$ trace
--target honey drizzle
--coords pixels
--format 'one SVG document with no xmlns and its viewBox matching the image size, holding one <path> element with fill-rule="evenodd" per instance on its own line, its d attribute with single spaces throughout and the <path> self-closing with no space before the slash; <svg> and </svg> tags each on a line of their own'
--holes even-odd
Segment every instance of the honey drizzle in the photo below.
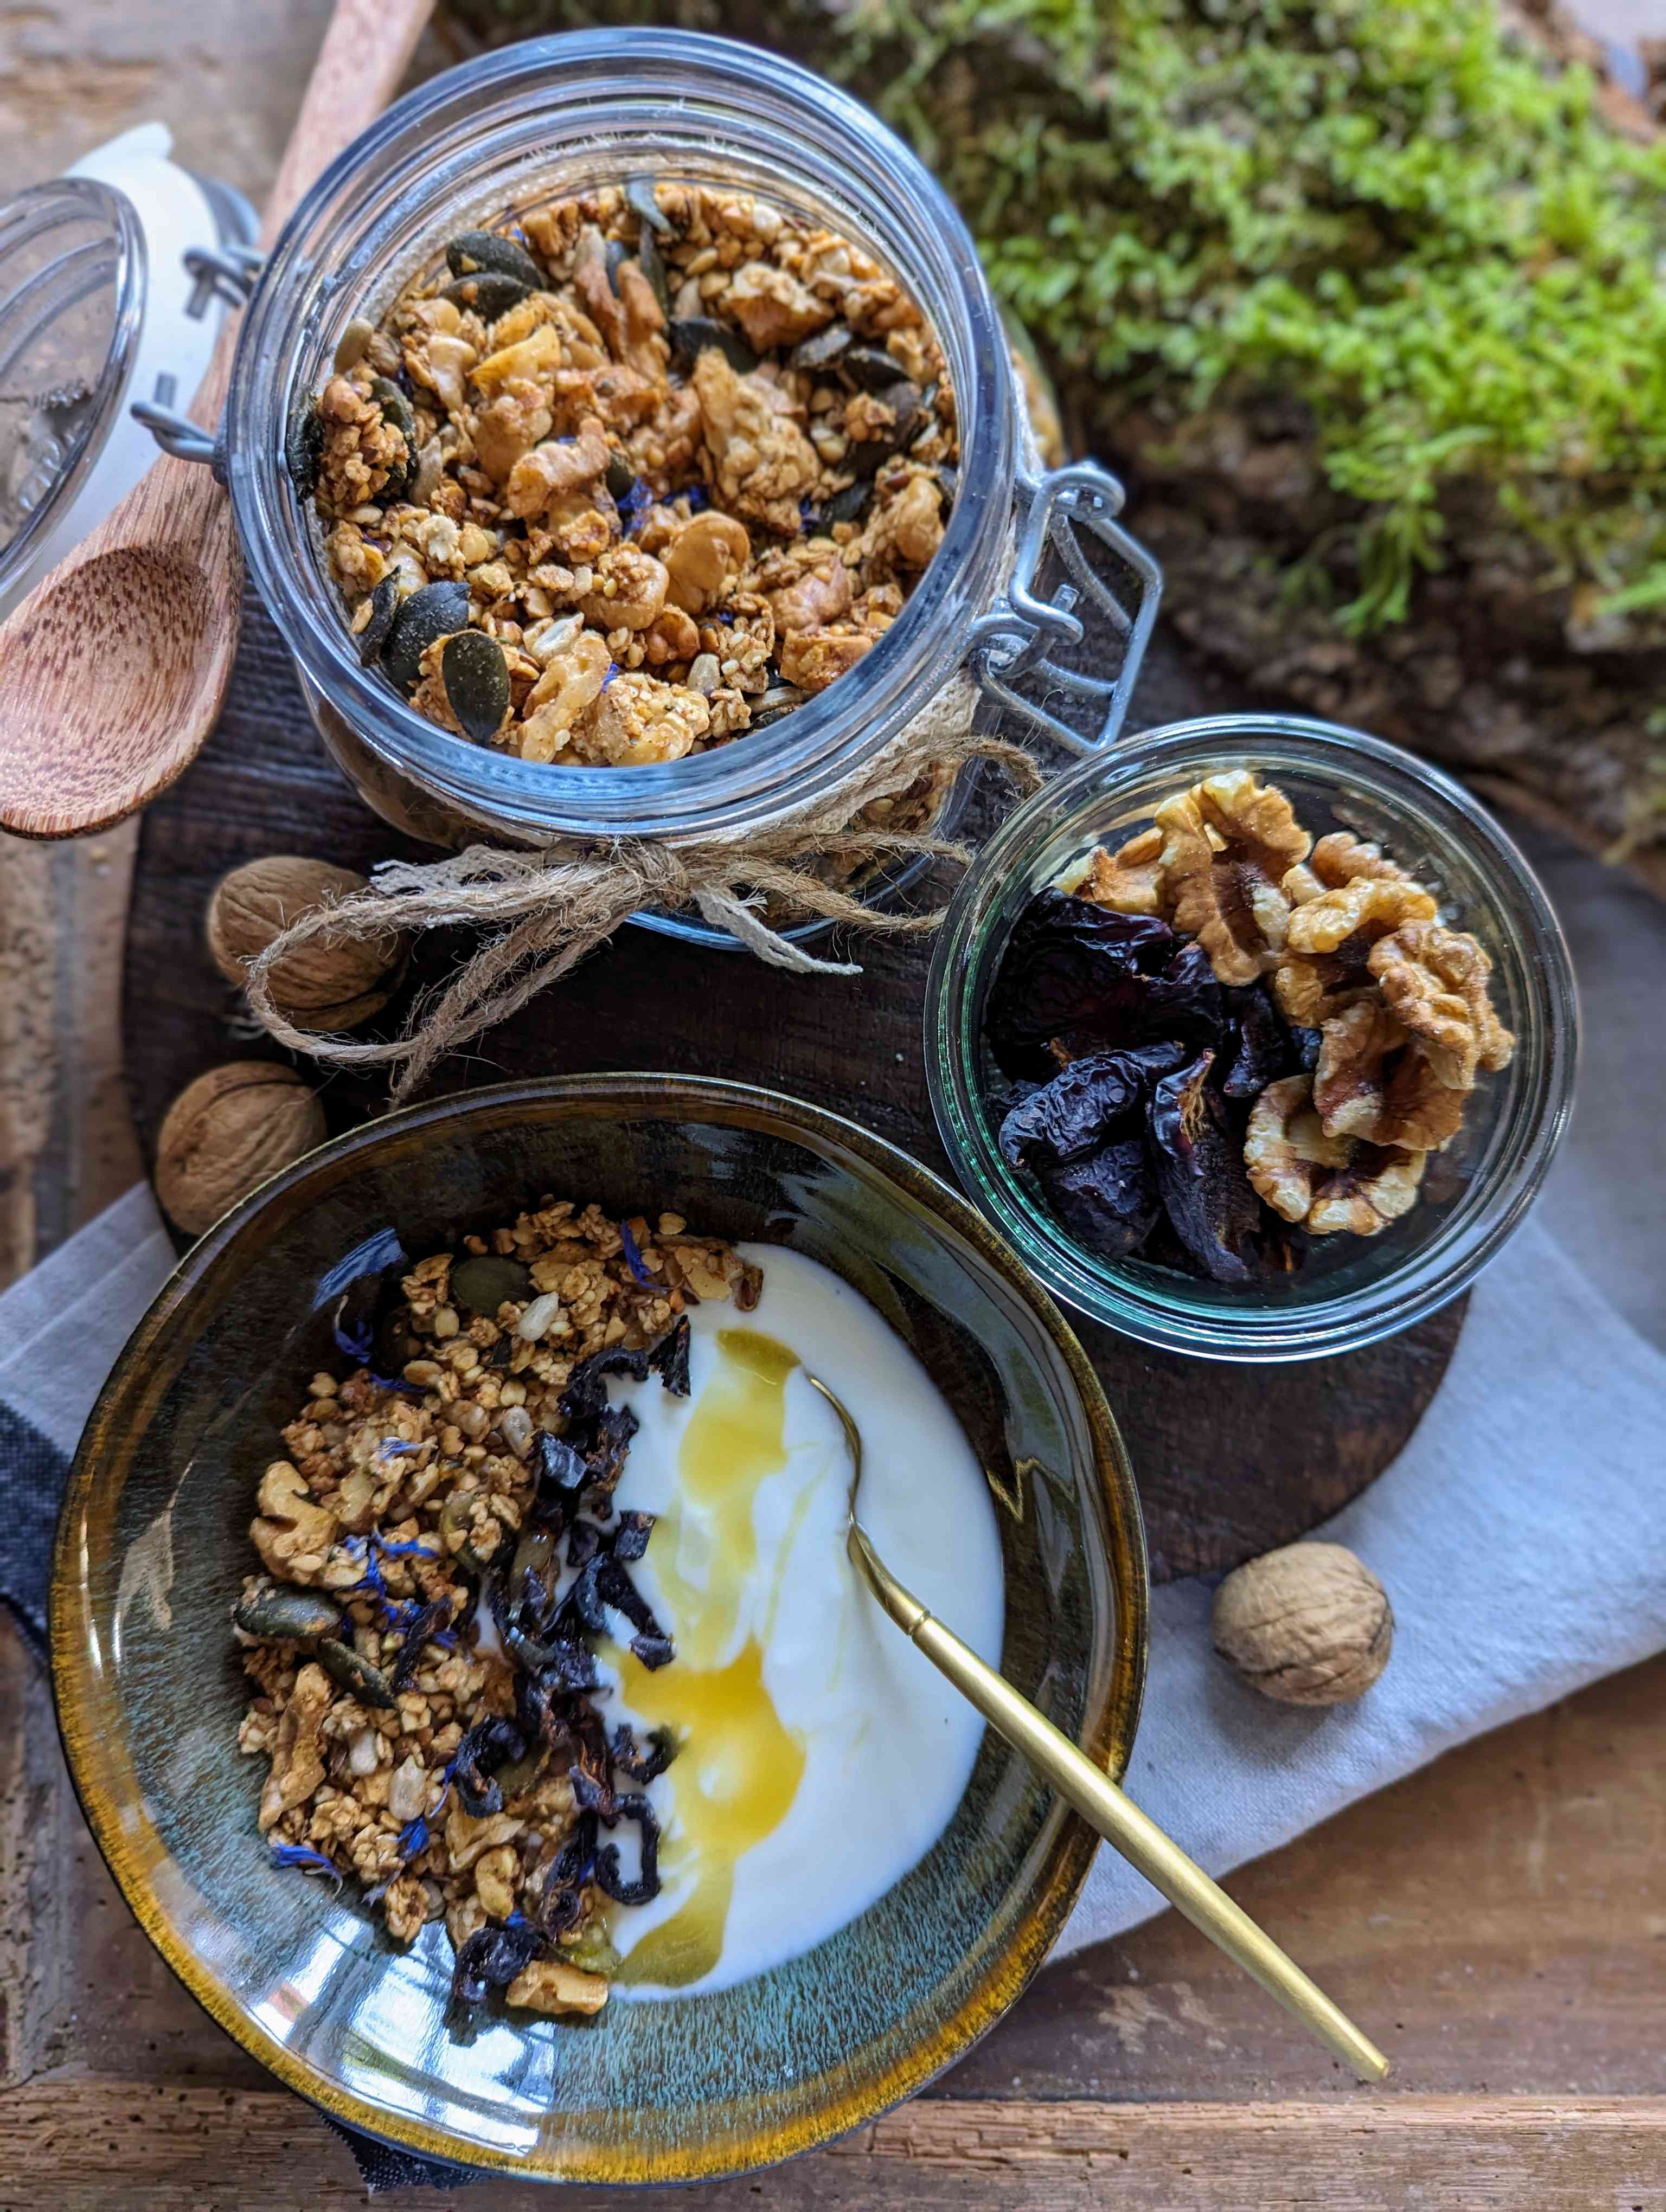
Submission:
<svg viewBox="0 0 1666 2212">
<path fill-rule="evenodd" d="M 682 1987 L 702 1979 L 719 1963 L 738 1860 L 781 1824 L 793 1802 L 806 1764 L 803 1734 L 782 1724 L 763 1680 L 765 1652 L 785 1568 L 811 1490 L 804 1489 L 781 1547 L 761 1634 L 755 1626 L 733 1649 L 758 1566 L 753 1505 L 761 1483 L 786 1467 L 785 1392 L 797 1355 L 760 1331 L 731 1328 L 717 1333 L 718 1363 L 683 1431 L 675 1501 L 656 1525 L 651 1555 L 678 1648 L 673 1662 L 652 1673 L 626 1651 L 614 1655 L 623 1699 L 649 1728 L 670 1728 L 680 1747 L 669 1777 L 673 1805 L 660 1863 L 666 1886 L 690 1885 L 680 1905 L 626 1953 L 617 1978 L 629 1984 Z"/>
</svg>

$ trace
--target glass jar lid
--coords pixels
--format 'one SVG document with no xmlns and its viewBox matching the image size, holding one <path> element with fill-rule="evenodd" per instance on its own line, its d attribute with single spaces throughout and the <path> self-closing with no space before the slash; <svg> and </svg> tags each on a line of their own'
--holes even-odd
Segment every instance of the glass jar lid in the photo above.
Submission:
<svg viewBox="0 0 1666 2212">
<path fill-rule="evenodd" d="M 0 594 L 21 574 L 54 518 L 62 514 L 92 468 L 119 414 L 143 321 L 147 252 L 137 214 L 122 192 L 90 179 L 65 178 L 25 190 L 0 210 Z"/>
</svg>

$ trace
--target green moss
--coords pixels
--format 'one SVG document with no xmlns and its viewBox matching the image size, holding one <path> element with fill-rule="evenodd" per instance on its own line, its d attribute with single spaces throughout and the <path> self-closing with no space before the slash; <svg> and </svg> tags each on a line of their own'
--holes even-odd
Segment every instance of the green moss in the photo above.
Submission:
<svg viewBox="0 0 1666 2212">
<path fill-rule="evenodd" d="M 1270 386 L 1306 403 L 1331 485 L 1366 506 L 1357 543 L 1359 592 L 1337 618 L 1359 630 L 1404 617 L 1416 571 L 1442 559 L 1444 495 L 1461 480 L 1487 479 L 1540 551 L 1547 581 L 1588 580 L 1618 595 L 1614 610 L 1666 606 L 1666 149 L 1631 144 L 1601 120 L 1586 71 L 1552 75 L 1503 42 L 1490 0 L 1341 0 L 1331 6 L 1159 0 L 857 0 L 836 32 L 846 68 L 887 85 L 878 103 L 935 163 L 975 228 L 995 287 L 1049 342 L 1065 368 L 1098 378 L 1116 398 L 1186 412 L 1243 386 Z M 1025 58 L 996 114 L 976 93 L 994 46 Z"/>
<path fill-rule="evenodd" d="M 972 224 L 995 288 L 1050 347 L 1063 370 L 1098 382 L 1108 410 L 1153 404 L 1179 417 L 1222 396 L 1266 386 L 1305 403 L 1331 486 L 1362 503 L 1353 546 L 1358 591 L 1336 619 L 1362 632 L 1405 617 L 1418 571 L 1442 562 L 1454 493 L 1483 481 L 1526 538 L 1539 581 L 1593 586 L 1615 612 L 1666 609 L 1666 147 L 1633 145 L 1601 120 L 1587 72 L 1553 73 L 1504 40 L 1488 0 L 778 0 L 767 28 L 823 68 L 854 81 L 938 169 Z M 733 10 L 569 3 L 545 19 L 675 17 L 721 28 Z M 526 14 L 526 0 L 474 0 L 475 13 Z"/>
</svg>

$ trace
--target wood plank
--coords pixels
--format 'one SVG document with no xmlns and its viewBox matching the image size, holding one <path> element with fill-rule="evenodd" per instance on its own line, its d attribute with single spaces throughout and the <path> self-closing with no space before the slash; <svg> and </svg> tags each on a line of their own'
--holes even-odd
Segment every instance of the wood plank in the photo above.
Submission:
<svg viewBox="0 0 1666 2212">
<path fill-rule="evenodd" d="M 1462 2203 L 1474 2212 L 1587 2212 L 1587 2208 L 1666 2205 L 1666 2099 L 1386 2098 L 1363 2093 L 1341 2102 L 1131 2104 L 915 2101 L 848 2138 L 776 2172 L 673 2192 L 684 2212 L 715 2212 L 742 2201 L 826 2212 L 938 2211 L 974 2202 L 1005 2212 L 1080 2212 L 1113 2201 L 1120 2212 L 1167 2212 L 1177 2206 L 1325 2206 L 1328 2212 L 1395 2212 L 1412 2203 Z M 317 2116 L 280 2092 L 133 2086 L 99 2076 L 54 2076 L 0 2105 L 0 2170 L 7 2212 L 101 2212 L 113 2202 L 143 2203 L 148 2212 L 195 2212 L 223 2205 L 247 2212 L 343 2212 L 366 2201 L 347 2149 Z M 531 2212 L 551 2201 L 542 2187 L 493 2180 L 479 2191 L 494 2212 Z M 406 2212 L 437 2212 L 459 2202 L 453 2193 L 426 2189 L 394 2191 L 386 2201 Z M 607 2212 L 618 2192 L 584 2188 L 561 2195 L 570 2212 Z"/>
</svg>

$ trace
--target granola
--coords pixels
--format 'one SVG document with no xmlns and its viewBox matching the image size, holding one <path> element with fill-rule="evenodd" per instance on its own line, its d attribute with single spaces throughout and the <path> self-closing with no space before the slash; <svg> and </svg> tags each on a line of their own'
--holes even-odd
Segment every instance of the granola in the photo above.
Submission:
<svg viewBox="0 0 1666 2212">
<path fill-rule="evenodd" d="M 939 345 L 918 307 L 866 252 L 812 221 L 743 193 L 637 180 L 527 210 L 502 233 L 465 232 L 448 243 L 445 262 L 406 289 L 378 329 L 357 320 L 290 453 L 322 522 L 327 561 L 366 665 L 380 659 L 419 712 L 453 734 L 535 762 L 602 767 L 676 761 L 769 726 L 854 669 L 893 622 L 942 541 L 959 457 L 953 392 Z M 891 827 L 920 827 L 941 794 L 924 788 Z M 493 643 L 497 654 L 447 653 L 464 626 Z"/>
<path fill-rule="evenodd" d="M 667 1664 L 673 1648 L 627 1573 L 650 1540 L 653 1516 L 615 1511 L 611 1499 L 636 1423 L 607 1401 L 606 1376 L 658 1372 L 667 1389 L 687 1392 L 687 1307 L 708 1299 L 756 1304 L 759 1272 L 672 1213 L 617 1223 L 595 1206 L 547 1199 L 509 1224 L 349 1287 L 332 1319 L 350 1371 L 318 1373 L 258 1485 L 251 1538 L 263 1571 L 247 1577 L 233 1620 L 255 1694 L 239 1729 L 240 1747 L 268 1763 L 257 1820 L 277 1864 L 359 1882 L 398 1944 L 442 1919 L 456 1954 L 453 1998 L 465 2010 L 493 1987 L 537 2011 L 589 2014 L 605 2003 L 612 1965 L 606 1912 L 655 1893 L 657 1828 L 642 1790 L 676 1748 L 603 1723 L 593 1643 L 611 1613 L 645 1666 Z M 624 1880 L 614 1830 L 634 1825 L 640 1834 L 641 1873 Z"/>
</svg>

